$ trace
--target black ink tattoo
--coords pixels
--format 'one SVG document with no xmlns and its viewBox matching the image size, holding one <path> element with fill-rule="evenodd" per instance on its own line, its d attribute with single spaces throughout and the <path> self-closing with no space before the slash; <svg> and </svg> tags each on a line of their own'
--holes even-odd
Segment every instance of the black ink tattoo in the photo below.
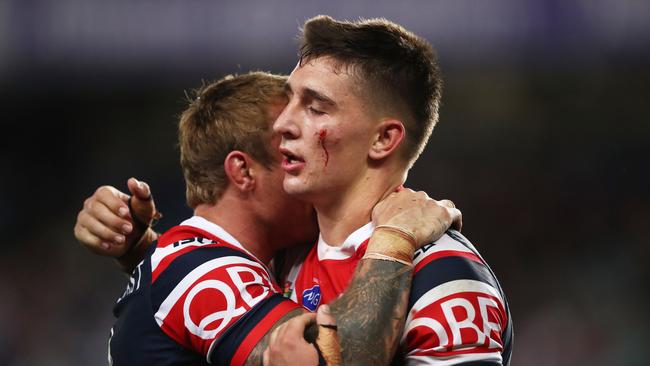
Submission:
<svg viewBox="0 0 650 366">
<path fill-rule="evenodd" d="M 349 287 L 340 298 L 329 304 L 331 312 L 336 319 L 342 359 L 344 365 L 389 365 L 395 354 L 404 326 L 412 277 L 412 267 L 397 262 L 373 259 L 363 259 L 359 263 Z M 278 321 L 259 343 L 254 347 L 246 362 L 247 366 L 262 365 L 264 352 L 268 345 L 270 335 L 276 327 L 293 317 L 298 316 L 304 312 L 301 308 L 288 313 Z M 318 333 L 318 325 L 312 324 L 305 329 L 305 338 L 310 342 L 314 342 Z"/>
<path fill-rule="evenodd" d="M 412 277 L 412 267 L 395 262 L 371 259 L 365 259 L 360 261 L 351 284 L 343 296 L 330 304 L 331 311 L 337 320 L 338 332 L 341 348 L 343 364 L 348 365 L 388 365 L 396 351 L 403 331 Z"/>
</svg>

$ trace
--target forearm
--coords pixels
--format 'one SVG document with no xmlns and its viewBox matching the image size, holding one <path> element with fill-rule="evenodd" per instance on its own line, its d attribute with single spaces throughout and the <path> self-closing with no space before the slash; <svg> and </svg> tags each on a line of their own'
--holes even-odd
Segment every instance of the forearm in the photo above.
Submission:
<svg viewBox="0 0 650 366">
<path fill-rule="evenodd" d="M 411 267 L 398 262 L 373 259 L 362 259 L 358 265 L 353 279 L 346 293 L 330 304 L 330 316 L 334 317 L 337 324 L 337 331 L 340 342 L 340 362 L 332 362 L 331 365 L 388 365 L 394 353 L 403 328 L 411 280 Z M 246 365 L 262 365 L 262 356 L 273 338 L 275 328 L 304 312 L 301 308 L 287 314 L 276 323 L 250 353 L 247 359 Z M 304 328 L 304 337 L 309 342 L 318 344 L 322 351 L 326 351 L 321 337 L 327 338 L 329 345 L 332 338 L 328 338 L 328 330 L 312 322 Z M 281 348 L 281 365 L 300 364 L 300 360 L 286 359 L 286 352 L 292 348 Z M 321 321 L 322 324 L 331 324 L 330 321 Z M 302 338 L 302 330 L 298 337 Z"/>
<path fill-rule="evenodd" d="M 369 365 L 387 365 L 395 352 L 404 324 L 412 278 L 412 258 L 415 247 L 415 238 L 405 234 L 403 230 L 387 227 L 380 229 L 378 227 L 371 238 L 364 257 L 357 266 L 354 277 L 344 295 L 330 304 L 330 311 L 336 321 L 338 328 L 337 332 L 341 353 L 342 364 Z M 323 341 L 332 344 L 327 336 Z"/>
<path fill-rule="evenodd" d="M 330 304 L 330 309 L 337 322 L 341 353 L 343 364 L 366 365 L 388 365 L 395 352 L 404 326 L 412 275 L 412 267 L 396 262 L 372 259 L 365 259 L 360 261 L 351 284 L 343 296 Z"/>
</svg>

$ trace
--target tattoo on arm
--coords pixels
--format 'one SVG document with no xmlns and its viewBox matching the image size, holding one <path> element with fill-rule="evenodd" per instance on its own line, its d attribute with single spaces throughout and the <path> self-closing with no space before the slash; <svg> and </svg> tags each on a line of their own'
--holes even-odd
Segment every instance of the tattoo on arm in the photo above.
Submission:
<svg viewBox="0 0 650 366">
<path fill-rule="evenodd" d="M 292 318 L 300 315 L 304 313 L 304 310 L 300 308 L 290 311 L 277 321 L 261 340 L 258 342 L 249 355 L 245 364 L 245 366 L 259 366 L 263 364 L 263 354 L 268 346 L 269 338 L 271 333 L 280 325 L 288 320 Z"/>
<path fill-rule="evenodd" d="M 340 298 L 329 304 L 331 312 L 336 317 L 343 364 L 348 365 L 389 365 L 397 349 L 404 325 L 412 276 L 412 267 L 395 262 L 371 259 L 364 259 L 359 262 L 351 284 Z M 290 319 L 303 313 L 303 309 L 297 309 L 288 313 L 278 321 L 274 325 L 253 349 L 247 359 L 245 366 L 262 366 L 264 352 L 268 345 L 270 335 L 275 328 Z M 313 342 L 318 334 L 318 325 L 312 324 L 307 327 L 305 334 L 307 340 Z"/>
<path fill-rule="evenodd" d="M 411 284 L 412 274 L 412 268 L 396 262 L 368 259 L 359 262 L 353 281 L 342 297 L 331 303 L 330 308 L 337 321 L 343 364 L 366 365 L 388 365 L 396 351 L 403 330 Z"/>
</svg>

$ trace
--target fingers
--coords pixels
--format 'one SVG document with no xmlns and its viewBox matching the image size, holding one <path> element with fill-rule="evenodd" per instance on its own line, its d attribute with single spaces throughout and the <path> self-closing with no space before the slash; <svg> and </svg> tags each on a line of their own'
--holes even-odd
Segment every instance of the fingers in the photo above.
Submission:
<svg viewBox="0 0 650 366">
<path fill-rule="evenodd" d="M 116 243 L 111 240 L 106 240 L 101 238 L 93 232 L 92 232 L 86 227 L 78 223 L 75 227 L 74 233 L 77 240 L 88 249 L 97 254 L 105 256 L 117 257 L 124 253 L 125 247 L 124 243 Z M 96 232 L 97 222 L 92 223 L 92 217 L 90 221 L 89 219 L 80 220 L 86 222 L 90 227 L 95 227 L 94 231 Z M 105 236 L 111 234 L 102 234 Z"/>
<path fill-rule="evenodd" d="M 277 327 L 270 335 L 267 349 L 263 352 L 263 365 L 283 365 L 306 364 L 315 364 L 318 360 L 318 356 L 314 347 L 306 342 L 304 338 L 304 333 L 306 326 L 315 321 L 316 314 L 312 313 L 306 313 L 291 319 Z"/>
<path fill-rule="evenodd" d="M 278 332 L 286 326 L 286 322 L 276 328 L 271 334 L 269 338 L 269 345 L 274 345 L 278 336 Z"/>
<path fill-rule="evenodd" d="M 269 366 L 271 365 L 270 360 L 270 349 L 268 346 L 263 353 L 263 366 Z"/>
<path fill-rule="evenodd" d="M 411 231 L 412 227 L 417 225 L 413 219 L 422 219 L 419 211 L 427 209 L 433 201 L 425 192 L 421 191 L 417 192 L 407 188 L 404 188 L 398 192 L 393 192 L 374 206 L 372 213 L 372 220 L 377 225 L 383 225 L 390 224 L 402 227 Z"/>
<path fill-rule="evenodd" d="M 309 324 L 313 323 L 316 319 L 316 314 L 312 313 L 306 313 L 289 320 L 283 324 L 284 326 L 282 330 L 278 332 L 278 336 L 282 337 L 289 335 L 293 338 L 298 338 L 302 340 L 305 329 Z"/>
<path fill-rule="evenodd" d="M 456 208 L 455 204 L 450 200 L 445 199 L 437 201 L 439 205 L 446 207 L 449 214 L 450 224 L 450 228 L 460 231 L 462 228 L 462 214 L 460 210 Z"/>
<path fill-rule="evenodd" d="M 448 208 L 456 208 L 455 204 L 450 200 L 446 199 L 443 199 L 438 201 L 439 204 Z"/>
<path fill-rule="evenodd" d="M 372 219 L 376 226 L 394 226 L 412 234 L 415 239 L 417 248 L 439 239 L 450 228 L 458 230 L 462 229 L 462 214 L 451 200 L 444 199 L 437 201 L 431 198 L 423 191 L 416 192 L 408 188 L 404 188 L 398 192 L 392 192 L 374 207 L 372 213 Z"/>
<path fill-rule="evenodd" d="M 133 230 L 133 225 L 127 220 L 123 219 L 117 215 L 121 215 L 120 211 L 122 211 L 122 206 L 119 207 L 117 212 L 113 211 L 102 202 L 95 202 L 89 205 L 87 212 L 111 230 L 122 235 L 128 235 Z"/>
<path fill-rule="evenodd" d="M 120 217 L 126 218 L 129 217 L 129 212 L 127 204 L 129 196 L 114 188 L 109 186 L 102 186 L 96 190 L 95 194 L 86 200 L 84 204 L 84 208 L 87 208 L 97 202 L 99 202 L 103 204 Z"/>
<path fill-rule="evenodd" d="M 110 186 L 102 186 L 89 198 L 85 200 L 82 210 L 78 214 L 74 230 L 75 237 L 81 244 L 97 254 L 111 256 L 117 256 L 124 251 L 126 238 L 133 230 L 133 226 L 127 204 L 129 196 Z"/>
<path fill-rule="evenodd" d="M 324 325 L 335 326 L 337 325 L 336 320 L 332 314 L 331 313 L 328 305 L 323 305 L 318 308 L 316 315 L 316 323 L 319 325 Z"/>
<path fill-rule="evenodd" d="M 125 239 L 124 235 L 112 227 L 105 224 L 99 220 L 94 212 L 85 210 L 82 210 L 78 216 L 78 223 L 93 235 L 106 242 L 123 243 Z"/>
<path fill-rule="evenodd" d="M 110 245 L 95 235 L 91 233 L 83 226 L 78 221 L 74 228 L 74 232 L 75 238 L 85 246 L 95 252 L 99 251 L 101 246 L 105 251 Z"/>
<path fill-rule="evenodd" d="M 451 228 L 460 231 L 462 230 L 462 215 L 461 211 L 456 208 L 451 208 L 449 209 L 451 214 L 452 220 Z"/>
<path fill-rule="evenodd" d="M 141 200 L 149 200 L 151 197 L 151 192 L 150 188 L 147 183 L 138 180 L 132 177 L 127 181 L 127 185 L 129 189 L 133 196 Z"/>
<path fill-rule="evenodd" d="M 128 200 L 128 196 L 112 187 L 105 186 L 99 188 L 94 195 L 85 201 L 83 211 L 86 215 L 95 219 L 116 234 L 127 235 L 132 231 L 133 227 L 130 218 L 128 207 L 126 203 Z M 105 240 L 110 241 L 121 242 L 105 235 L 106 232 L 102 226 L 90 225 L 90 222 L 86 227 L 93 233 Z"/>
<path fill-rule="evenodd" d="M 124 244 L 126 239 L 124 235 L 114 230 L 100 221 L 95 216 L 85 211 L 79 212 L 78 221 L 79 225 L 89 233 L 89 235 L 96 237 L 99 241 L 107 243 L 120 245 Z M 84 244 L 87 243 L 80 238 L 76 238 Z M 92 240 L 91 245 L 96 241 Z"/>
<path fill-rule="evenodd" d="M 272 333 L 270 338 L 270 342 L 273 343 L 279 338 L 285 338 L 304 340 L 303 336 L 306 326 L 314 322 L 316 318 L 316 314 L 312 313 L 305 313 L 301 315 L 293 318 L 281 325 Z"/>
<path fill-rule="evenodd" d="M 138 220 L 149 226 L 157 214 L 149 185 L 134 178 L 130 178 L 127 183 L 129 189 L 132 194 L 131 206 Z"/>
</svg>

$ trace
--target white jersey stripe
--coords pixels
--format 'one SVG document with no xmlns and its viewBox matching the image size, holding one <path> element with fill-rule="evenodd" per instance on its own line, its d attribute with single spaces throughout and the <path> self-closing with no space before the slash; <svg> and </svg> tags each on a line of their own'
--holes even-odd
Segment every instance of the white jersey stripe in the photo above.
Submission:
<svg viewBox="0 0 650 366">
<path fill-rule="evenodd" d="M 205 231 L 242 250 L 254 258 L 256 258 L 252 253 L 244 248 L 241 243 L 225 230 L 217 224 L 211 222 L 200 216 L 194 216 L 180 223 L 181 226 L 191 226 Z M 200 246 L 218 244 L 210 239 L 205 238 L 206 242 L 200 242 L 195 240 L 186 244 L 179 245 L 175 247 L 171 245 L 156 249 L 152 255 L 151 261 L 152 267 L 152 274 L 156 270 L 158 266 L 164 258 L 186 248 Z"/>
<path fill-rule="evenodd" d="M 423 308 L 449 295 L 467 292 L 480 292 L 497 298 L 501 307 L 504 307 L 504 302 L 498 290 L 486 283 L 474 280 L 456 280 L 444 283 L 428 291 L 418 299 L 410 310 L 406 322 L 407 326 L 408 326 L 404 333 L 404 338 L 411 329 L 412 316 Z"/>
<path fill-rule="evenodd" d="M 193 217 L 182 222 L 181 225 L 183 225 L 195 227 L 205 231 L 225 241 L 230 244 L 235 246 L 242 250 L 250 256 L 259 260 L 255 255 L 248 250 L 233 236 L 220 226 L 202 217 L 198 216 L 193 216 Z"/>
<path fill-rule="evenodd" d="M 407 366 L 422 366 L 426 365 L 443 366 L 459 365 L 468 362 L 476 361 L 493 362 L 500 364 L 502 363 L 502 357 L 499 351 L 488 353 L 478 353 L 456 354 L 452 356 L 443 357 L 439 357 L 418 355 L 406 356 L 405 360 Z"/>
<path fill-rule="evenodd" d="M 423 253 L 420 250 L 415 253 L 420 254 L 415 257 L 413 265 L 417 265 L 420 261 L 432 254 L 444 251 L 456 251 L 468 253 L 475 254 L 474 252 L 461 243 L 455 240 L 445 233 L 442 237 L 433 243 L 434 245 L 429 248 Z"/>
<path fill-rule="evenodd" d="M 245 250 L 239 241 L 236 239 L 224 229 L 218 225 L 199 216 L 194 216 L 180 223 L 181 226 L 190 226 L 195 227 L 210 233 L 216 237 L 221 238 L 227 242 L 240 248 Z"/>
<path fill-rule="evenodd" d="M 199 242 L 195 237 L 195 240 L 191 242 L 184 244 L 175 246 L 173 245 L 168 245 L 164 247 L 160 248 L 156 248 L 151 258 L 152 274 L 156 270 L 159 264 L 167 257 L 181 250 L 191 247 L 197 247 L 216 244 L 213 240 L 205 239 L 204 242 Z"/>
</svg>

